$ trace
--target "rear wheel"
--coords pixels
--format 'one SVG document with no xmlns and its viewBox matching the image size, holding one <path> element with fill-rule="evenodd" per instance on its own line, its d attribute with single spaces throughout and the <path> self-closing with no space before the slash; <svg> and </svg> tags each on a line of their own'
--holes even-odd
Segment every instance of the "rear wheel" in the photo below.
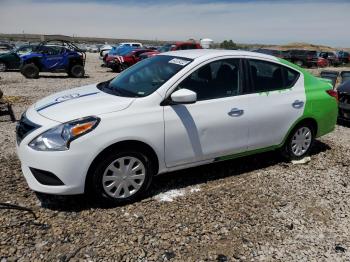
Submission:
<svg viewBox="0 0 350 262">
<path fill-rule="evenodd" d="M 35 79 L 39 77 L 39 69 L 35 64 L 31 63 L 30 64 L 26 64 L 21 68 L 21 72 L 26 78 Z"/>
<path fill-rule="evenodd" d="M 303 123 L 294 128 L 286 142 L 283 149 L 283 154 L 287 159 L 292 160 L 298 160 L 303 158 L 308 155 L 310 151 L 314 141 L 314 137 L 315 133 L 314 128 L 311 124 L 307 123 Z"/>
<path fill-rule="evenodd" d="M 5 63 L 4 62 L 0 62 L 0 72 L 2 72 L 6 71 L 7 67 Z"/>
<path fill-rule="evenodd" d="M 146 193 L 151 183 L 155 171 L 154 166 L 147 154 L 136 150 L 129 149 L 127 150 L 116 150 L 108 154 L 100 164 L 98 164 L 93 173 L 92 182 L 91 186 L 95 195 L 100 201 L 107 202 L 114 204 L 122 204 L 129 203 L 138 199 Z"/>
<path fill-rule="evenodd" d="M 122 63 L 121 66 L 121 71 L 125 70 L 129 67 L 126 63 Z"/>
<path fill-rule="evenodd" d="M 118 73 L 120 73 L 122 71 L 121 68 L 120 64 L 116 65 L 115 65 L 111 67 L 112 71 Z"/>
<path fill-rule="evenodd" d="M 70 76 L 77 78 L 81 78 L 84 77 L 85 71 L 83 66 L 78 64 L 74 65 L 70 68 L 68 75 L 69 73 L 69 77 Z"/>
</svg>

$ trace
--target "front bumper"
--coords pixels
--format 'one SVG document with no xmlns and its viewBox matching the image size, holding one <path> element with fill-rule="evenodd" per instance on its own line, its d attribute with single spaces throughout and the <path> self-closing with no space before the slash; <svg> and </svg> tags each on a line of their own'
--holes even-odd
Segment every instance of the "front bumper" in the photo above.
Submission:
<svg viewBox="0 0 350 262">
<path fill-rule="evenodd" d="M 72 152 L 75 150 L 70 150 L 58 152 L 46 152 L 36 151 L 32 149 L 26 144 L 23 141 L 18 148 L 18 153 L 21 163 L 22 170 L 29 187 L 33 190 L 39 192 L 51 194 L 66 195 L 80 194 L 84 193 L 85 181 L 86 176 L 90 162 L 86 162 L 87 155 L 82 152 Z M 34 176 L 31 169 L 37 169 L 46 171 L 55 175 L 58 179 L 62 181 L 63 185 L 46 185 L 39 182 Z"/>
<path fill-rule="evenodd" d="M 79 142 L 78 140 L 71 143 L 70 149 L 65 151 L 37 151 L 29 147 L 28 145 L 32 140 L 43 132 L 55 126 L 59 123 L 43 117 L 36 113 L 31 112 L 28 118 L 32 122 L 41 126 L 37 129 L 26 135 L 20 143 L 17 143 L 17 151 L 21 164 L 22 170 L 29 187 L 35 191 L 49 194 L 66 195 L 80 194 L 84 193 L 86 175 L 93 158 L 92 146 L 86 143 L 85 138 L 81 137 Z M 40 183 L 39 180 L 44 181 L 46 179 L 37 179 L 32 172 L 37 169 L 52 174 L 62 182 L 60 185 L 52 185 Z"/>
</svg>

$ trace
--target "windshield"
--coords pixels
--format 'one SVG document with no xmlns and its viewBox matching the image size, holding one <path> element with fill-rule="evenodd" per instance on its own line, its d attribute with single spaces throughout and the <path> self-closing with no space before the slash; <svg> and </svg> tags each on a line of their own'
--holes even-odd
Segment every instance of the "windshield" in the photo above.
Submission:
<svg viewBox="0 0 350 262">
<path fill-rule="evenodd" d="M 128 69 L 124 71 L 111 81 L 100 83 L 97 87 L 101 90 L 114 95 L 130 97 L 144 97 L 150 95 L 184 67 L 194 60 L 191 59 L 171 56 L 160 55 L 147 59 L 143 60 Z"/>
</svg>

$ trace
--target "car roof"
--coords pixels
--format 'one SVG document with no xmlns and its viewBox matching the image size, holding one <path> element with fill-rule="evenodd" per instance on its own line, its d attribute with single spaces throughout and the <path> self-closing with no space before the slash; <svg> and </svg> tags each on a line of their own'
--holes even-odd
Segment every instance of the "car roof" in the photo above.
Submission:
<svg viewBox="0 0 350 262">
<path fill-rule="evenodd" d="M 251 56 L 259 58 L 263 58 L 272 60 L 276 60 L 277 58 L 273 56 L 260 53 L 247 51 L 237 50 L 230 50 L 210 49 L 192 49 L 188 50 L 184 50 L 165 52 L 158 55 L 166 55 L 175 56 L 192 59 L 203 58 L 208 58 L 206 59 L 214 58 L 220 56 Z"/>
</svg>

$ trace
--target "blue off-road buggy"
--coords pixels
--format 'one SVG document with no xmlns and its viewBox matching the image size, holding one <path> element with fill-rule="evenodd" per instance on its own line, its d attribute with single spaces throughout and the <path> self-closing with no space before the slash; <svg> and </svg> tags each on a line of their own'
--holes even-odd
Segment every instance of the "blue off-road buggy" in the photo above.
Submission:
<svg viewBox="0 0 350 262">
<path fill-rule="evenodd" d="M 85 52 L 72 43 L 68 41 L 58 40 L 51 40 L 42 42 L 30 53 L 21 57 L 21 63 L 20 70 L 23 75 L 27 78 L 38 78 L 40 72 L 66 72 L 69 76 L 77 78 L 84 77 L 85 72 L 84 68 L 85 64 L 86 56 Z"/>
</svg>

